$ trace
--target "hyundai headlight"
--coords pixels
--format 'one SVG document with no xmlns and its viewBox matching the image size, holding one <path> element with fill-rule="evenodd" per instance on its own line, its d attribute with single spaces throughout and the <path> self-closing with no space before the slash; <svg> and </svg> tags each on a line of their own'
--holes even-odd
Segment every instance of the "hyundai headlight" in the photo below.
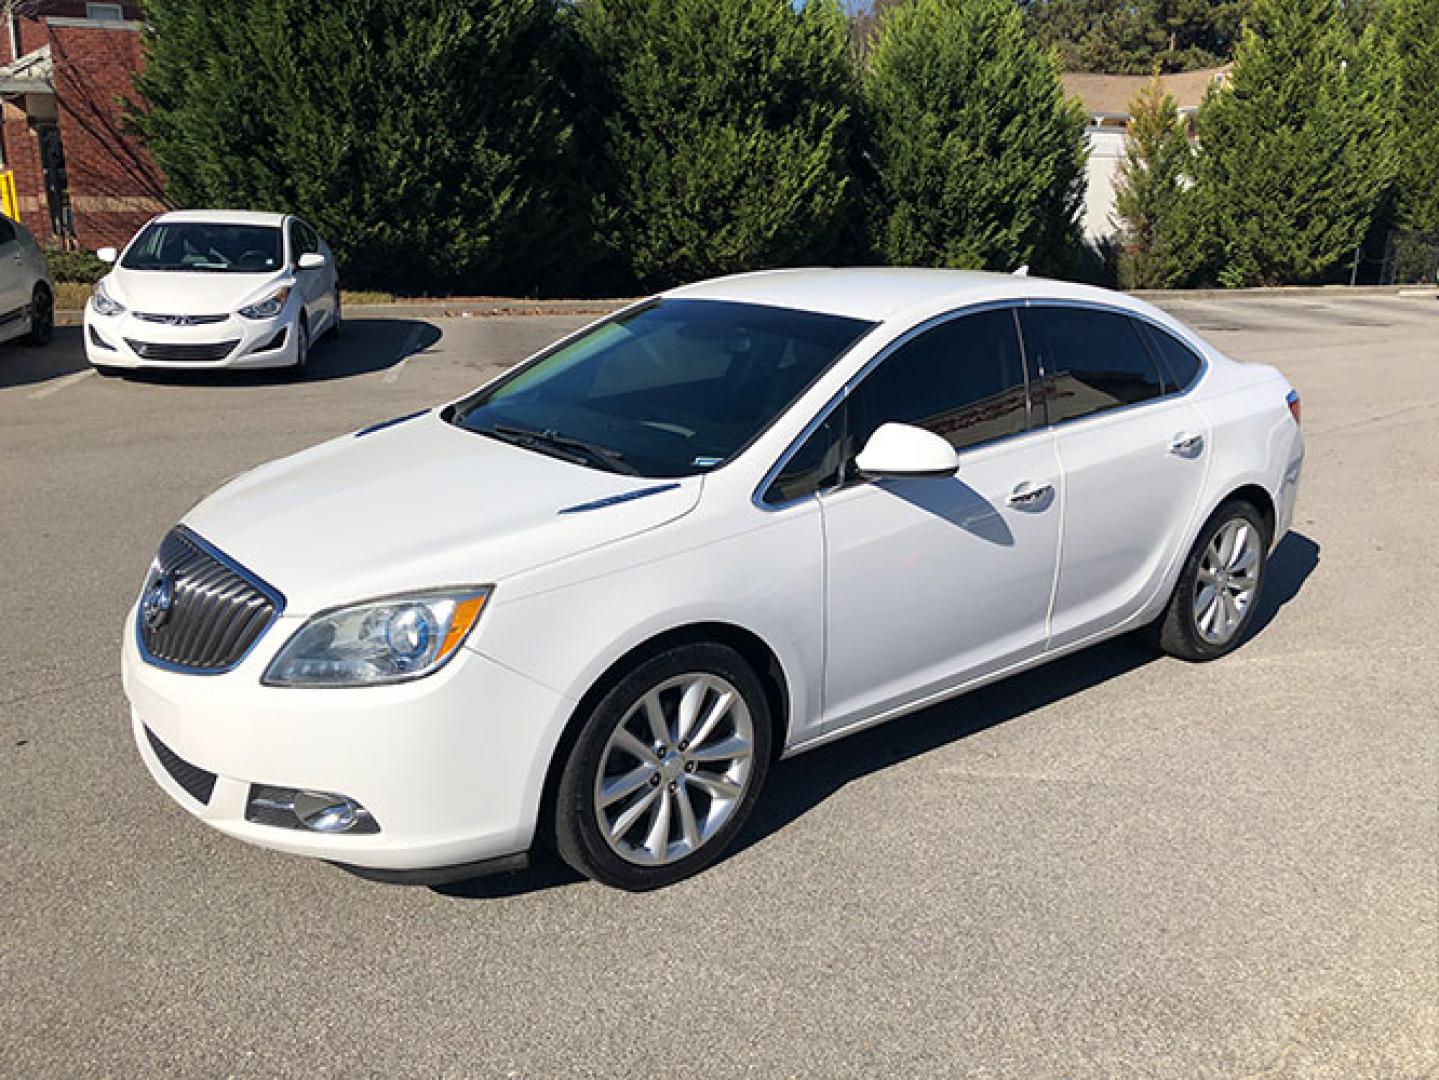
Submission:
<svg viewBox="0 0 1439 1080">
<path fill-rule="evenodd" d="M 96 313 L 102 316 L 111 317 L 121 315 L 126 311 L 125 307 L 110 297 L 102 281 L 94 284 L 92 291 L 91 304 Z"/>
<path fill-rule="evenodd" d="M 265 685 L 281 687 L 355 687 L 394 683 L 421 678 L 439 669 L 455 654 L 477 622 L 492 591 L 490 585 L 388 597 L 314 615 L 290 639 L 268 667 L 262 680 Z"/>
<path fill-rule="evenodd" d="M 246 318 L 258 320 L 277 317 L 282 311 L 291 290 L 288 286 L 281 288 L 263 300 L 238 309 L 238 314 Z"/>
</svg>

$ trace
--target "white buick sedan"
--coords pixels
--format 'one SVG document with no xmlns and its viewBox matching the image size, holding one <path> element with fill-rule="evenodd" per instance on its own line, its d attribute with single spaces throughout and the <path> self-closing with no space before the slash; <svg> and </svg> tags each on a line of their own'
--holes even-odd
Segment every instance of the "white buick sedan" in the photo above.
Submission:
<svg viewBox="0 0 1439 1080">
<path fill-rule="evenodd" d="M 570 336 L 460 401 L 358 431 L 244 474 L 198 505 L 164 539 L 125 629 L 123 671 L 138 749 L 158 783 L 187 810 L 228 834 L 266 847 L 331 860 L 375 877 L 436 882 L 518 865 L 538 842 L 593 879 L 630 890 L 665 886 L 712 863 L 741 831 L 774 762 L 1130 630 L 1145 630 L 1164 651 L 1191 661 L 1217 659 L 1239 645 L 1254 617 L 1269 552 L 1291 523 L 1303 455 L 1297 394 L 1275 369 L 1229 360 L 1161 310 L 1113 292 L 1035 279 L 930 270 L 806 270 L 745 275 L 688 286 L 639 303 Z"/>
<path fill-rule="evenodd" d="M 314 341 L 341 327 L 340 291 L 332 253 L 314 228 L 299 218 L 275 213 L 203 210 L 166 213 L 150 221 L 121 253 L 108 247 L 96 254 L 116 268 L 96 284 L 83 316 L 86 359 L 102 376 L 145 367 L 182 370 L 291 368 L 303 373 Z"/>
</svg>

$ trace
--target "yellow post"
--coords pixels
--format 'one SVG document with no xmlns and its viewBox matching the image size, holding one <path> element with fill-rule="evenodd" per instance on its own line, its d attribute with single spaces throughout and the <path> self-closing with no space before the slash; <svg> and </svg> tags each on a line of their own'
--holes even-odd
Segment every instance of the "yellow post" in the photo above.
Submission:
<svg viewBox="0 0 1439 1080">
<path fill-rule="evenodd" d="M 0 210 L 10 219 L 18 221 L 19 217 L 18 197 L 13 170 L 4 170 L 0 175 Z"/>
</svg>

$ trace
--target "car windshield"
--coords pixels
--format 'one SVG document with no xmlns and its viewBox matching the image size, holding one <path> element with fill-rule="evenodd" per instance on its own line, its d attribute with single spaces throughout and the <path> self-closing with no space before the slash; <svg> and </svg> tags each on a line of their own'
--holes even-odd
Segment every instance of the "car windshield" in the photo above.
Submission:
<svg viewBox="0 0 1439 1080">
<path fill-rule="evenodd" d="M 234 273 L 265 273 L 279 270 L 283 260 L 282 236 L 279 227 L 201 222 L 160 222 L 148 225 L 127 250 L 121 265 L 128 270 Z"/>
<path fill-rule="evenodd" d="M 835 359 L 874 324 L 855 319 L 751 304 L 700 300 L 664 299 L 609 320 L 557 348 L 456 408 L 452 421 L 462 428 L 596 468 L 651 477 L 677 477 L 713 470 L 742 449 L 788 407 Z"/>
</svg>

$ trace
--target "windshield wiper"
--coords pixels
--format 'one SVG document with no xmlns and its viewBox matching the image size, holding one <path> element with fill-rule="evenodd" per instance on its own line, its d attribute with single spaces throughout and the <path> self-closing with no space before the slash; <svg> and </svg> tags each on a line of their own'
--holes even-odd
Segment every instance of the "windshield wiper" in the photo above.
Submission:
<svg viewBox="0 0 1439 1080">
<path fill-rule="evenodd" d="M 578 464 L 584 464 L 587 460 L 611 471 L 637 476 L 640 471 L 624 460 L 624 456 L 620 451 L 561 434 L 552 430 L 538 430 L 503 424 L 495 424 L 485 430 L 517 445 L 548 452 Z"/>
</svg>

